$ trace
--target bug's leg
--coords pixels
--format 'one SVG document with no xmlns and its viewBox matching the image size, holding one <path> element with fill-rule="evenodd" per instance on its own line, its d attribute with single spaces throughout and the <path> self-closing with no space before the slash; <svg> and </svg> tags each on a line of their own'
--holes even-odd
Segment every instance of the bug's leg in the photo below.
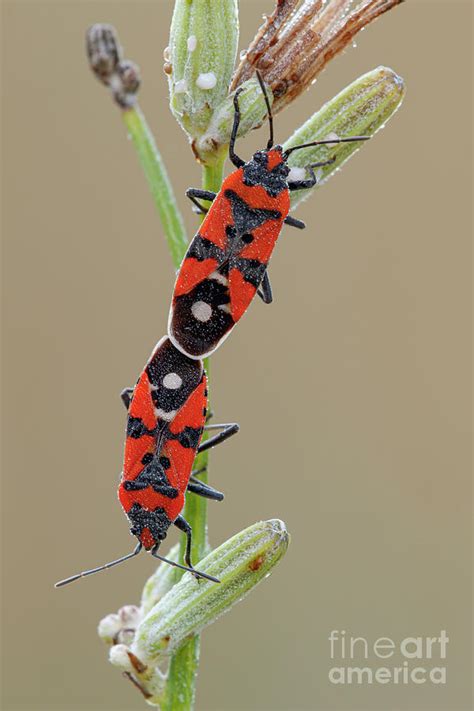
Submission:
<svg viewBox="0 0 474 711">
<path fill-rule="evenodd" d="M 151 555 L 159 560 L 163 561 L 174 567 L 190 572 L 197 578 L 204 578 L 213 582 L 219 583 L 220 581 L 216 578 L 193 568 L 190 556 L 192 531 L 191 527 L 185 519 L 180 514 L 174 522 L 175 526 L 187 534 L 187 541 L 185 557 L 186 567 L 174 561 L 157 554 L 161 543 L 157 543 L 151 550 Z"/>
<path fill-rule="evenodd" d="M 193 471 L 190 477 L 190 484 L 188 484 L 188 490 L 205 497 L 211 499 L 219 501 L 223 500 L 225 494 L 223 494 L 207 484 L 206 484 L 196 477 L 198 475 L 207 471 L 207 467 L 203 467 Z M 190 486 L 195 485 L 197 486 Z"/>
<path fill-rule="evenodd" d="M 187 487 L 187 491 L 188 491 L 201 496 L 205 498 L 217 501 L 222 501 L 224 498 L 224 494 L 204 483 L 191 477 Z"/>
<path fill-rule="evenodd" d="M 326 161 L 317 163 L 307 166 L 307 170 L 310 176 L 310 179 L 303 180 L 299 181 L 292 181 L 288 182 L 288 189 L 292 191 L 311 188 L 315 186 L 318 182 L 316 176 L 314 172 L 314 168 L 326 166 L 331 164 L 335 162 L 335 158 Z"/>
<path fill-rule="evenodd" d="M 302 221 L 298 219 L 291 216 L 287 216 L 284 221 L 284 223 L 290 226 L 294 227 L 298 229 L 304 229 L 307 225 Z"/>
<path fill-rule="evenodd" d="M 310 179 L 295 181 L 288 182 L 288 190 L 293 191 L 304 189 L 313 188 L 317 183 L 317 179 L 312 166 L 308 166 L 307 170 L 310 176 Z"/>
<path fill-rule="evenodd" d="M 205 200 L 211 202 L 216 198 L 216 193 L 210 191 L 192 188 L 189 188 L 186 192 L 186 196 L 190 199 L 197 208 L 198 214 L 206 214 L 209 208 L 202 205 L 197 199 Z"/>
<path fill-rule="evenodd" d="M 267 270 L 266 270 L 259 288 L 257 291 L 258 296 L 262 299 L 263 303 L 268 304 L 272 303 L 273 298 L 272 290 Z"/>
<path fill-rule="evenodd" d="M 209 425 L 204 427 L 205 430 L 223 428 L 221 432 L 200 444 L 197 451 L 199 453 L 207 450 L 223 442 L 235 434 L 239 431 L 239 425 L 236 423 L 230 423 L 226 424 L 221 424 Z"/>
<path fill-rule="evenodd" d="M 234 117 L 233 126 L 230 139 L 229 148 L 229 158 L 234 165 L 238 168 L 242 167 L 246 163 L 238 156 L 237 156 L 234 150 L 239 126 L 240 122 L 240 110 L 238 98 L 242 90 L 240 87 L 235 93 L 233 102 L 234 106 Z"/>
<path fill-rule="evenodd" d="M 192 529 L 190 525 L 180 513 L 174 522 L 174 525 L 180 530 L 185 533 L 186 537 L 187 537 L 185 554 L 184 556 L 184 560 L 186 564 L 189 568 L 193 568 L 191 560 L 192 534 Z"/>
<path fill-rule="evenodd" d="M 130 406 L 131 400 L 134 390 L 134 388 L 125 388 L 120 394 L 120 396 L 127 410 L 127 412 Z"/>
</svg>

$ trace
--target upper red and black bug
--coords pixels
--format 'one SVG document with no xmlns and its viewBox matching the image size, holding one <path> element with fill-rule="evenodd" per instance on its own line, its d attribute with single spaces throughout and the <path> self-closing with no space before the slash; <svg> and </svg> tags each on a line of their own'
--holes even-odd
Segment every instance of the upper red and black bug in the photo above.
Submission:
<svg viewBox="0 0 474 711">
<path fill-rule="evenodd" d="M 207 383 L 202 361 L 190 359 L 175 348 L 168 338 L 164 337 L 157 345 L 150 359 L 141 374 L 134 389 L 123 390 L 122 398 L 128 410 L 124 463 L 118 496 L 131 525 L 130 531 L 139 541 L 132 553 L 97 568 L 75 575 L 56 584 L 61 586 L 85 576 L 113 566 L 138 554 L 143 547 L 155 557 L 192 572 L 197 576 L 218 582 L 215 578 L 194 569 L 191 562 L 192 529 L 181 514 L 185 501 L 186 491 L 216 500 L 223 500 L 223 495 L 194 476 L 200 472 L 191 472 L 196 454 L 219 444 L 238 431 L 237 423 L 206 426 L 207 412 Z M 187 567 L 160 557 L 158 550 L 172 523 L 187 535 L 185 561 Z M 200 444 L 204 428 L 221 429 L 220 433 Z"/>
<path fill-rule="evenodd" d="M 218 194 L 203 190 L 189 189 L 186 194 L 202 212 L 207 214 L 198 232 L 191 242 L 178 274 L 173 294 L 168 327 L 169 336 L 175 346 L 191 358 L 204 358 L 216 350 L 245 312 L 257 292 L 265 303 L 272 302 L 272 293 L 267 271 L 268 264 L 283 223 L 302 229 L 305 223 L 288 215 L 290 207 L 290 191 L 312 188 L 317 182 L 314 168 L 332 163 L 335 159 L 307 166 L 309 179 L 293 181 L 289 179 L 290 171 L 287 161 L 292 152 L 309 146 L 366 140 L 365 136 L 325 140 L 293 147 L 284 151 L 280 145 L 273 146 L 273 120 L 267 94 L 261 76 L 257 74 L 266 102 L 270 127 L 270 137 L 266 150 L 258 151 L 247 163 L 235 154 L 234 148 L 240 120 L 238 97 L 241 89 L 234 96 L 234 121 L 228 156 L 237 169 L 226 178 Z M 214 202 L 208 210 L 202 206 L 198 199 Z"/>
</svg>

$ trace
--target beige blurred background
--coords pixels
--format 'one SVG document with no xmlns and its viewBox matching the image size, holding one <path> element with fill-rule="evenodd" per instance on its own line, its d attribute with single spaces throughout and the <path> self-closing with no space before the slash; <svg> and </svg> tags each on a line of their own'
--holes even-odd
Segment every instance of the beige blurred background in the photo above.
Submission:
<svg viewBox="0 0 474 711">
<path fill-rule="evenodd" d="M 471 3 L 460 0 L 411 0 L 364 31 L 353 48 L 332 63 L 313 88 L 275 122 L 281 140 L 323 103 L 359 75 L 383 63 L 406 78 L 405 104 L 386 129 L 296 213 L 309 224 L 305 233 L 286 229 L 270 269 L 276 300 L 270 308 L 257 303 L 212 361 L 212 403 L 219 421 L 239 420 L 242 433 L 212 455 L 212 481 L 226 492 L 226 502 L 209 506 L 211 539 L 215 544 L 260 518 L 282 517 L 292 534 L 291 548 L 272 578 L 203 635 L 198 711 L 436 711 L 468 711 L 470 704 L 471 557 L 470 552 L 470 204 L 471 194 L 470 33 Z M 129 551 L 131 540 L 115 491 L 121 464 L 125 415 L 118 392 L 134 381 L 156 340 L 164 334 L 173 272 L 152 200 L 116 108 L 85 66 L 84 30 L 96 20 L 116 25 L 128 56 L 140 64 L 144 80 L 140 98 L 169 168 L 191 235 L 196 223 L 183 191 L 201 179 L 183 134 L 169 114 L 162 62 L 172 8 L 172 1 L 3 1 L 5 318 L 4 613 L 4 711 L 121 711 L 145 708 L 142 698 L 107 662 L 107 652 L 95 634 L 98 619 L 122 605 L 136 601 L 153 564 L 146 555 L 127 565 L 63 590 L 53 590 L 54 580 Z M 328 682 L 330 630 L 374 640 L 379 637 L 438 636 L 442 628 L 448 633 L 447 684 L 335 686 Z M 244 49 L 272 0 L 241 0 L 241 45 Z M 266 139 L 266 129 L 240 143 L 239 152 L 246 156 Z"/>
</svg>

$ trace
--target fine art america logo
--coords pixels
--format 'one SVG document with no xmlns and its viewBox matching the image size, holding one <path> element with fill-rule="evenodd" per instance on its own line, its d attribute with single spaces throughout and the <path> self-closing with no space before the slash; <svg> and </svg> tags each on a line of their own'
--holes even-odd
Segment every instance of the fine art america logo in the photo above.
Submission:
<svg viewBox="0 0 474 711">
<path fill-rule="evenodd" d="M 343 630 L 332 630 L 328 638 L 330 649 L 331 667 L 328 674 L 329 681 L 336 685 L 394 684 L 398 685 L 419 684 L 446 684 L 446 666 L 447 646 L 449 639 L 445 630 L 441 630 L 438 637 L 406 637 L 400 640 L 394 640 L 388 637 L 381 637 L 371 640 L 361 636 L 351 636 Z"/>
</svg>

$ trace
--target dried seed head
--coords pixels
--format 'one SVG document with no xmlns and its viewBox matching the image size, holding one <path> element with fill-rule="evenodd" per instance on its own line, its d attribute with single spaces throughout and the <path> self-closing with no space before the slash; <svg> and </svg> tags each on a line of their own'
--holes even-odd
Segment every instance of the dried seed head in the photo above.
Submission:
<svg viewBox="0 0 474 711">
<path fill-rule="evenodd" d="M 110 25 L 104 24 L 95 24 L 88 29 L 86 35 L 86 49 L 91 69 L 102 83 L 109 85 L 110 78 L 115 71 L 118 64 L 122 56 L 122 50 L 119 44 L 117 35 L 114 28 Z"/>
<path fill-rule="evenodd" d="M 99 80 L 109 88 L 116 103 L 123 109 L 131 108 L 136 102 L 136 97 L 140 84 L 139 68 L 135 63 L 123 59 L 123 53 L 115 30 L 111 25 L 97 24 L 89 28 L 86 35 L 86 48 L 90 66 L 92 70 Z"/>
<path fill-rule="evenodd" d="M 400 3 L 404 0 L 354 0 L 317 0 L 278 0 L 273 14 L 267 18 L 242 58 L 233 78 L 231 89 L 235 89 L 259 69 L 274 95 L 273 112 L 277 113 L 294 100 L 299 94 L 310 86 L 332 57 L 341 52 L 353 39 L 358 32 L 383 13 Z"/>
</svg>

